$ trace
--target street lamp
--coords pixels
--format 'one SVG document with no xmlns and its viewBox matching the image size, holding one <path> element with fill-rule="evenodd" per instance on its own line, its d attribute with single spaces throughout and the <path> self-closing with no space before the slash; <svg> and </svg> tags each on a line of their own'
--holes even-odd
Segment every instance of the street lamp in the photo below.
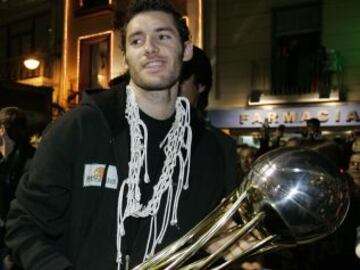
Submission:
<svg viewBox="0 0 360 270">
<path fill-rule="evenodd" d="M 40 61 L 38 59 L 34 58 L 27 58 L 29 59 L 25 59 L 24 62 L 25 67 L 30 70 L 34 70 L 38 68 L 40 64 Z"/>
</svg>

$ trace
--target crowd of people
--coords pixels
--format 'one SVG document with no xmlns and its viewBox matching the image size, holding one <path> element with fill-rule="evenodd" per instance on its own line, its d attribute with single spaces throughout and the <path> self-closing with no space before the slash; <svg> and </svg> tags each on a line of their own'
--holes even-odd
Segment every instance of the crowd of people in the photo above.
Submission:
<svg viewBox="0 0 360 270">
<path fill-rule="evenodd" d="M 320 269 L 360 269 L 360 257 L 356 252 L 356 248 L 360 249 L 360 180 L 360 130 L 355 129 L 344 138 L 339 138 L 331 139 L 322 135 L 321 127 L 321 123 L 317 118 L 312 118 L 306 121 L 306 126 L 300 131 L 301 135 L 284 139 L 284 126 L 280 125 L 271 135 L 269 126 L 265 123 L 262 127 L 259 133 L 261 134 L 260 144 L 258 148 L 244 144 L 239 146 L 238 156 L 239 178 L 241 183 L 242 178 L 251 168 L 251 164 L 261 155 L 279 147 L 291 147 L 310 148 L 323 154 L 324 158 L 328 159 L 329 164 L 337 168 L 342 176 L 344 181 L 348 182 L 351 200 L 350 207 L 346 218 L 340 229 L 328 237 L 317 242 L 254 258 L 252 262 L 256 262 L 256 266 L 247 264 L 245 269 L 297 269 L 315 270 Z"/>
<path fill-rule="evenodd" d="M 242 179 L 251 169 L 252 163 L 261 155 L 279 147 L 308 147 L 324 153 L 343 172 L 344 180 L 349 182 L 352 202 L 347 218 L 338 232 L 315 244 L 255 257 L 239 265 L 236 269 L 252 270 L 271 269 L 359 269 L 360 259 L 355 256 L 357 233 L 360 229 L 359 211 L 360 201 L 360 132 L 354 132 L 352 137 L 344 142 L 330 140 L 321 135 L 320 122 L 316 119 L 309 119 L 302 136 L 283 140 L 286 127 L 280 124 L 271 135 L 269 125 L 262 126 L 260 148 L 247 145 L 236 146 L 235 140 L 213 127 L 207 118 L 206 111 L 212 83 L 212 71 L 209 59 L 203 50 L 191 44 L 189 31 L 183 17 L 165 0 L 138 0 L 131 2 L 125 28 L 121 32 L 127 72 L 110 82 L 111 89 L 105 91 L 100 89 L 85 91 L 80 104 L 55 121 L 46 129 L 36 150 L 31 146 L 24 112 L 15 106 L 0 109 L 0 243 L 2 263 L 0 270 L 31 269 L 58 270 L 73 269 L 130 269 L 183 235 L 205 216 L 225 197 L 241 184 Z M 216 252 L 210 248 L 206 252 Z"/>
</svg>

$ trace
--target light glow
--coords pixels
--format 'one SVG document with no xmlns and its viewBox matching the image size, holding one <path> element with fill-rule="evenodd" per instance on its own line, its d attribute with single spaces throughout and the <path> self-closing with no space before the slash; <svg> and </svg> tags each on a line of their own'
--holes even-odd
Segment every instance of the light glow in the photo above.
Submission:
<svg viewBox="0 0 360 270">
<path fill-rule="evenodd" d="M 295 187 L 293 188 L 289 191 L 289 192 L 287 196 L 288 201 L 289 200 L 293 199 L 293 197 L 298 193 L 298 189 L 299 188 Z"/>
<path fill-rule="evenodd" d="M 198 12 L 199 10 L 198 19 L 198 39 L 199 47 L 202 48 L 203 48 L 203 5 L 202 0 L 198 0 Z"/>
<path fill-rule="evenodd" d="M 355 251 L 357 257 L 360 258 L 360 242 L 358 243 L 357 243 Z"/>
<path fill-rule="evenodd" d="M 64 25 L 63 42 L 63 72 L 62 79 L 63 77 L 62 88 L 62 89 L 64 93 L 66 89 L 67 75 L 67 66 L 68 46 L 68 30 L 69 10 L 69 1 L 71 0 L 66 0 L 65 3 Z M 58 100 L 61 96 L 60 91 L 59 89 L 58 98 Z M 61 100 L 59 100 L 57 101 L 61 103 Z"/>
<path fill-rule="evenodd" d="M 189 20 L 188 16 L 183 16 L 182 19 L 184 19 L 187 26 L 189 27 Z"/>
<path fill-rule="evenodd" d="M 266 178 L 269 177 L 276 171 L 277 167 L 274 163 L 271 167 L 267 168 L 264 172 L 264 174 Z"/>
<path fill-rule="evenodd" d="M 32 70 L 33 70 L 37 69 L 40 65 L 40 61 L 37 59 L 33 58 L 29 58 L 25 60 L 24 61 L 24 65 L 27 69 Z"/>
<path fill-rule="evenodd" d="M 335 102 L 339 101 L 339 91 L 332 91 L 330 94 L 329 98 L 319 98 L 319 93 L 315 93 L 303 94 L 299 96 L 298 96 L 295 101 L 292 95 L 284 95 L 278 96 L 268 95 L 262 94 L 260 100 L 255 102 L 248 100 L 248 105 L 252 106 L 257 105 L 255 106 L 264 105 L 279 105 L 291 103 L 321 103 L 336 104 Z"/>
</svg>

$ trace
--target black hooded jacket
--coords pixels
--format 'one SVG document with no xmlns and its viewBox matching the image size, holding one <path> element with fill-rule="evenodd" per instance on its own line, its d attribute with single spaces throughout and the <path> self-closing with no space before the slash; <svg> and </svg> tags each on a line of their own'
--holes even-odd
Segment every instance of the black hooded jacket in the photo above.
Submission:
<svg viewBox="0 0 360 270">
<path fill-rule="evenodd" d="M 67 113 L 48 128 L 35 155 L 30 171 L 22 179 L 17 190 L 16 199 L 12 204 L 8 218 L 6 242 L 12 251 L 15 262 L 30 270 L 61 270 L 65 269 L 90 270 L 116 270 L 116 252 L 117 210 L 119 187 L 128 174 L 129 148 L 129 127 L 125 117 L 125 106 L 126 96 L 124 86 L 117 89 L 91 91 L 84 94 L 81 104 Z M 189 189 L 182 192 L 179 205 L 177 226 L 169 226 L 163 242 L 156 250 L 159 250 L 183 235 L 215 207 L 236 185 L 236 152 L 232 144 L 224 149 L 224 143 L 199 119 L 192 113 L 191 123 L 193 135 Z M 122 245 L 122 252 L 129 260 L 132 268 L 142 261 L 149 230 L 149 218 L 131 218 L 125 222 L 126 235 Z M 117 181 L 108 181 L 107 172 L 115 168 L 117 172 Z"/>
</svg>

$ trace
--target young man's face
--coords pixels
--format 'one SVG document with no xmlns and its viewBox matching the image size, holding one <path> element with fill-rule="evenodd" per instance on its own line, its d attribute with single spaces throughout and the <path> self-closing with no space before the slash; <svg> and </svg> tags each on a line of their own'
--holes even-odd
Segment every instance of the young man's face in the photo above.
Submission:
<svg viewBox="0 0 360 270">
<path fill-rule="evenodd" d="M 160 11 L 149 11 L 137 15 L 131 19 L 127 27 L 126 36 L 126 47 L 125 56 L 131 79 L 137 86 L 145 90 L 159 90 L 168 89 L 175 84 L 178 80 L 182 66 L 182 62 L 190 59 L 192 55 L 192 48 L 190 42 L 186 42 L 185 44 L 181 44 L 180 37 L 171 15 Z"/>
</svg>

